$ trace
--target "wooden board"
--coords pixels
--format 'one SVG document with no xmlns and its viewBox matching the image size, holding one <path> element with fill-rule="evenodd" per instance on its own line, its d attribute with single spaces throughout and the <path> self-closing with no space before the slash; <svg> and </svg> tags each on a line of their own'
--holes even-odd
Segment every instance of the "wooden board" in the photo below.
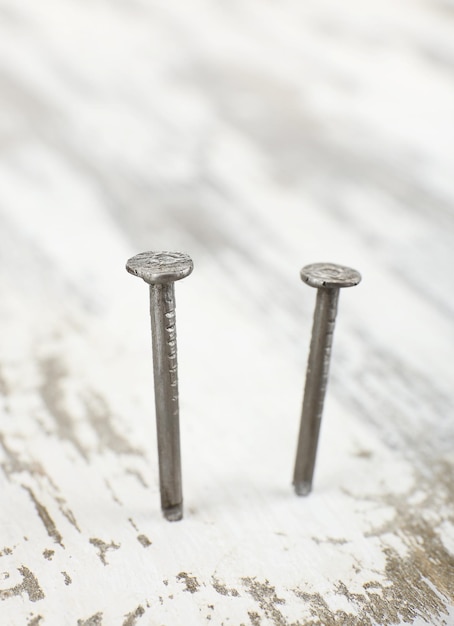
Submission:
<svg viewBox="0 0 454 626">
<path fill-rule="evenodd" d="M 454 625 L 453 339 L 454 181 L 453 5 L 451 1 L 318 2 L 124 1 L 4 0 L 0 3 L 0 320 L 2 331 L 0 346 L 0 622 L 2 626 L 231 626 L 364 626 L 398 624 Z M 170 525 L 160 515 L 147 288 L 123 270 L 127 257 L 146 249 L 184 250 L 194 258 L 194 275 L 176 286 L 185 519 Z M 309 498 L 296 498 L 291 482 L 315 292 L 298 279 L 301 265 L 324 260 L 348 264 L 363 272 L 363 284 L 341 294 L 314 491 Z"/>
</svg>

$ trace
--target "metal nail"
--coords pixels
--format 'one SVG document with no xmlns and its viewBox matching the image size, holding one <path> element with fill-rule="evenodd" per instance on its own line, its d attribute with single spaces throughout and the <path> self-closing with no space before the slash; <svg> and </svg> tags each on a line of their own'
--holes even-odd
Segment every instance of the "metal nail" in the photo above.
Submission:
<svg viewBox="0 0 454 626">
<path fill-rule="evenodd" d="M 193 271 L 193 262 L 188 255 L 175 252 L 144 252 L 133 257 L 127 261 L 126 268 L 128 272 L 143 279 L 150 287 L 150 304 L 153 356 L 155 399 L 157 429 L 161 506 L 164 516 L 170 521 L 179 521 L 183 515 L 183 506 L 179 424 L 179 412 L 176 333 L 174 282 L 188 276 Z"/>
<path fill-rule="evenodd" d="M 333 336 L 338 303 L 339 289 L 357 285 L 361 280 L 361 275 L 354 269 L 330 263 L 316 263 L 304 267 L 301 271 L 301 279 L 312 287 L 317 288 L 317 295 L 308 363 L 301 421 L 293 482 L 296 494 L 300 496 L 305 496 L 311 493 L 324 400 L 328 377 Z"/>
</svg>

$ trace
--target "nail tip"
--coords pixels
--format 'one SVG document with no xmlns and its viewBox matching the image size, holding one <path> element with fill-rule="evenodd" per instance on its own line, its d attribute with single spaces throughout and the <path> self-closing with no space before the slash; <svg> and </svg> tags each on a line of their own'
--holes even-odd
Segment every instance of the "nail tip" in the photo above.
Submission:
<svg viewBox="0 0 454 626">
<path fill-rule="evenodd" d="M 163 509 L 163 512 L 164 516 L 168 521 L 173 522 L 182 520 L 183 516 L 183 509 L 182 504 L 179 504 Z"/>
<path fill-rule="evenodd" d="M 311 483 L 307 482 L 297 482 L 299 483 L 294 483 L 294 488 L 296 495 L 301 496 L 307 496 L 311 493 L 312 489 L 312 487 Z"/>
</svg>

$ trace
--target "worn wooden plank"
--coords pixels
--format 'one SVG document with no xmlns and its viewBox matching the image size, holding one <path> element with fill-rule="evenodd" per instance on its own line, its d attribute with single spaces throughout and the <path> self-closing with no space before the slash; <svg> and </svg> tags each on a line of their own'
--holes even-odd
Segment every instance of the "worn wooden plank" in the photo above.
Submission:
<svg viewBox="0 0 454 626">
<path fill-rule="evenodd" d="M 94 2 L 3 0 L 0 6 L 0 89 L 3 115 L 0 120 L 0 319 L 3 330 L 0 352 L 0 613 L 2 626 L 106 626 L 220 624 L 297 626 L 325 625 L 454 624 L 454 570 L 452 338 L 454 224 L 452 166 L 454 92 L 451 73 L 454 57 L 451 2 L 314 3 L 275 2 Z M 195 272 L 177 291 L 185 521 L 168 525 L 160 516 L 146 287 L 125 274 L 124 260 L 143 249 L 184 249 L 195 259 Z M 290 484 L 315 293 L 300 283 L 297 272 L 304 263 L 329 259 L 356 266 L 365 276 L 358 290 L 342 293 L 314 492 L 307 500 L 294 497 Z"/>
</svg>

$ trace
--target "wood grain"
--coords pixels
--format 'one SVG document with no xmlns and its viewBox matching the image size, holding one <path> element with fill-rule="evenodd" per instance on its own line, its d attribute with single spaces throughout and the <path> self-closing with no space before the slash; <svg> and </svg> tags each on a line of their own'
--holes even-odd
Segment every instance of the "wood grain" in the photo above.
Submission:
<svg viewBox="0 0 454 626">
<path fill-rule="evenodd" d="M 452 1 L 314 2 L 246 0 L 239 2 L 120 0 L 0 1 L 0 321 L 3 331 L 0 346 L 0 623 L 4 626 L 228 626 L 368 626 L 398 624 L 454 625 L 453 311 L 454 189 L 452 171 L 454 137 L 453 8 Z M 147 288 L 124 271 L 126 258 L 147 249 L 187 251 L 195 261 L 195 273 L 178 287 L 177 302 L 185 520 L 169 525 L 160 514 Z M 341 294 L 314 491 L 308 499 L 294 497 L 291 480 L 315 293 L 298 280 L 301 266 L 319 260 L 355 266 L 364 276 L 359 288 Z"/>
</svg>

